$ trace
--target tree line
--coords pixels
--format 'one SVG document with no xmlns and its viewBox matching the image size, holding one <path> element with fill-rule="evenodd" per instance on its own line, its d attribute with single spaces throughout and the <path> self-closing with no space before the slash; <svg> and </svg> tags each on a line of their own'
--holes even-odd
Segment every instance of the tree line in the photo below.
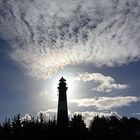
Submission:
<svg viewBox="0 0 140 140">
<path fill-rule="evenodd" d="M 114 116 L 107 117 L 101 116 L 103 117 L 96 116 L 92 119 L 88 127 L 86 126 L 85 119 L 82 115 L 78 114 L 73 116 L 69 121 L 69 126 L 65 128 L 58 128 L 55 118 L 51 119 L 46 119 L 42 113 L 41 112 L 37 118 L 31 117 L 31 119 L 22 119 L 19 114 L 15 116 L 11 119 L 5 119 L 5 121 L 1 123 L 0 124 L 0 140 L 21 139 L 33 139 L 31 138 L 40 139 L 52 140 L 55 139 L 65 139 L 65 140 L 69 139 L 74 140 L 72 139 L 83 140 L 106 140 L 104 139 L 111 140 L 140 140 L 140 120 L 135 118 L 131 118 L 123 117 L 119 119 L 118 118 Z"/>
</svg>

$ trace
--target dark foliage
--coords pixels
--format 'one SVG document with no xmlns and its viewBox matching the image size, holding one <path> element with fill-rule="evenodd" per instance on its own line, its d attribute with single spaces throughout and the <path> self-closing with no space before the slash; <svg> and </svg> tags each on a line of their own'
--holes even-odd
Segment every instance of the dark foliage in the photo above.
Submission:
<svg viewBox="0 0 140 140">
<path fill-rule="evenodd" d="M 65 128 L 61 128 L 61 129 L 57 127 L 55 118 L 53 119 L 46 120 L 43 115 L 44 114 L 40 114 L 37 118 L 32 117 L 31 119 L 21 119 L 20 114 L 17 114 L 19 115 L 13 117 L 13 119 L 8 119 L 6 118 L 4 122 L 0 124 L 0 140 L 8 140 L 15 139 L 13 140 L 20 139 L 34 139 L 32 138 L 39 139 L 47 139 L 45 140 L 62 139 L 60 140 L 66 139 L 91 140 L 102 140 L 106 139 L 111 140 L 140 140 L 140 120 L 139 120 L 135 118 L 131 118 L 123 117 L 120 119 L 114 116 L 108 117 L 100 117 L 98 116 L 94 117 L 89 126 L 90 127 L 86 127 L 86 125 L 84 121 L 84 119 L 81 114 L 75 115 L 73 116 L 69 122 L 69 127 Z"/>
</svg>

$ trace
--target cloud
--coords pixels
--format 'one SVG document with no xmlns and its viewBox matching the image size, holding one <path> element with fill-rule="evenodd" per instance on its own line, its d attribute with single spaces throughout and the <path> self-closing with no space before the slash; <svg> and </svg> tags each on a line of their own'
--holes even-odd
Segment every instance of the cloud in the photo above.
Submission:
<svg viewBox="0 0 140 140">
<path fill-rule="evenodd" d="M 25 114 L 25 116 L 20 119 L 24 121 L 25 120 L 31 120 L 32 116 L 28 115 L 30 114 Z"/>
<path fill-rule="evenodd" d="M 42 90 L 39 94 L 39 96 L 46 96 L 48 93 L 48 91 L 49 90 L 46 89 Z"/>
<path fill-rule="evenodd" d="M 134 115 L 140 115 L 140 112 L 136 112 L 138 113 L 131 113 Z"/>
<path fill-rule="evenodd" d="M 79 112 L 70 113 L 70 110 L 69 112 L 69 118 L 73 117 L 74 114 L 81 114 L 84 118 L 84 120 L 87 126 L 89 126 L 91 119 L 92 121 L 94 117 L 98 115 L 100 117 L 104 116 L 105 117 L 115 116 L 116 117 L 119 119 L 123 116 L 120 115 L 116 112 L 97 112 L 93 111 Z M 36 114 L 38 115 L 34 117 L 37 118 L 41 112 L 43 115 L 45 120 L 54 119 L 54 116 L 56 116 L 57 109 L 55 108 L 53 109 L 49 109 L 45 111 L 40 111 Z M 31 120 L 32 116 L 28 114 L 25 115 L 25 116 L 21 118 L 22 121 L 27 120 Z"/>
<path fill-rule="evenodd" d="M 140 25 L 139 23 L 140 19 L 140 11 L 139 13 L 140 2 L 135 0 L 134 1 L 122 0 L 105 0 L 101 1 L 91 0 L 79 0 L 75 1 L 61 0 L 39 0 L 41 1 L 35 0 L 24 1 L 16 0 L 1 0 L 0 5 L 0 38 L 8 42 L 13 50 L 10 53 L 11 58 L 19 63 L 25 70 L 28 74 L 34 77 L 44 79 L 49 77 L 60 69 L 68 65 L 72 65 L 89 63 L 99 67 L 104 65 L 109 67 L 126 64 L 140 59 L 140 31 L 139 33 Z"/>
<path fill-rule="evenodd" d="M 45 119 L 45 120 L 54 119 L 52 118 L 56 117 L 56 110 L 57 112 L 56 108 L 52 109 L 49 109 L 45 111 L 39 111 L 37 114 L 38 117 L 40 113 L 43 114 L 43 115 Z"/>
<path fill-rule="evenodd" d="M 87 111 L 85 112 L 76 112 L 73 114 L 80 114 L 86 119 L 84 120 L 87 126 L 89 126 L 91 121 L 91 119 L 92 121 L 94 117 L 98 115 L 100 117 L 104 116 L 105 117 L 115 116 L 116 117 L 119 119 L 123 116 L 120 115 L 116 112 L 109 112 L 111 113 L 107 112 L 99 112 L 91 111 Z"/>
<path fill-rule="evenodd" d="M 43 116 L 45 120 L 54 119 L 54 118 L 56 115 L 57 109 L 55 108 L 51 109 L 49 109 L 44 111 L 40 111 L 36 113 L 38 114 L 33 118 L 37 119 L 41 113 L 42 115 L 43 113 Z M 24 114 L 26 115 L 22 117 L 21 120 L 24 120 L 22 121 L 27 120 L 31 120 L 32 118 L 33 117 L 29 114 Z"/>
<path fill-rule="evenodd" d="M 50 119 L 54 119 L 54 116 L 56 120 L 57 118 L 57 108 L 52 108 L 54 109 L 49 109 L 44 111 L 40 111 L 37 113 L 37 117 L 41 112 L 46 120 Z M 68 111 L 68 115 L 71 116 L 72 115 L 69 109 Z"/>
<path fill-rule="evenodd" d="M 105 97 L 91 98 L 75 99 L 70 100 L 69 102 L 71 102 L 75 103 L 80 107 L 88 107 L 92 106 L 98 109 L 99 110 L 112 110 L 110 109 L 120 107 L 124 106 L 128 106 L 132 103 L 134 102 L 138 102 L 139 100 L 139 98 L 134 96 L 128 96 L 122 97 L 124 96 L 119 96 L 117 97 Z"/>
<path fill-rule="evenodd" d="M 86 73 L 81 73 L 77 76 L 73 76 L 73 80 L 81 81 L 85 81 L 85 82 L 89 81 L 93 81 L 93 82 L 97 83 L 97 87 L 96 87 L 91 90 L 95 90 L 99 92 L 110 92 L 115 89 L 117 90 L 120 89 L 124 89 L 128 87 L 129 86 L 125 84 L 121 84 L 115 83 L 115 80 L 110 76 L 106 76 L 100 73 L 90 73 L 84 72 Z"/>
</svg>

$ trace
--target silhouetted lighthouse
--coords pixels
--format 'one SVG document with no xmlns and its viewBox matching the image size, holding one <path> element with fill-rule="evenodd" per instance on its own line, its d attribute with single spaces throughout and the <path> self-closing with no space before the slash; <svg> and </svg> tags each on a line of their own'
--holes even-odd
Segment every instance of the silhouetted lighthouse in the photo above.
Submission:
<svg viewBox="0 0 140 140">
<path fill-rule="evenodd" d="M 59 81 L 58 92 L 58 97 L 59 95 L 58 100 L 58 105 L 57 120 L 57 126 L 63 128 L 67 127 L 68 125 L 68 116 L 67 101 L 67 93 L 66 95 L 67 87 L 66 81 L 63 77 L 59 80 L 60 82 Z"/>
</svg>

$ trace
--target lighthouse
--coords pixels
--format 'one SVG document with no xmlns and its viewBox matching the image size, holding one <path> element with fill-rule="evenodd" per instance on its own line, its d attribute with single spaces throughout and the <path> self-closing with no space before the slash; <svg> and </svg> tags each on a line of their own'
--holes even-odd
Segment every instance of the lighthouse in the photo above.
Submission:
<svg viewBox="0 0 140 140">
<path fill-rule="evenodd" d="M 63 77 L 59 80 L 58 93 L 58 104 L 57 119 L 57 126 L 61 128 L 65 128 L 68 127 L 68 115 L 67 100 L 67 95 L 66 93 L 68 88 L 66 82 L 66 81 Z"/>
</svg>

